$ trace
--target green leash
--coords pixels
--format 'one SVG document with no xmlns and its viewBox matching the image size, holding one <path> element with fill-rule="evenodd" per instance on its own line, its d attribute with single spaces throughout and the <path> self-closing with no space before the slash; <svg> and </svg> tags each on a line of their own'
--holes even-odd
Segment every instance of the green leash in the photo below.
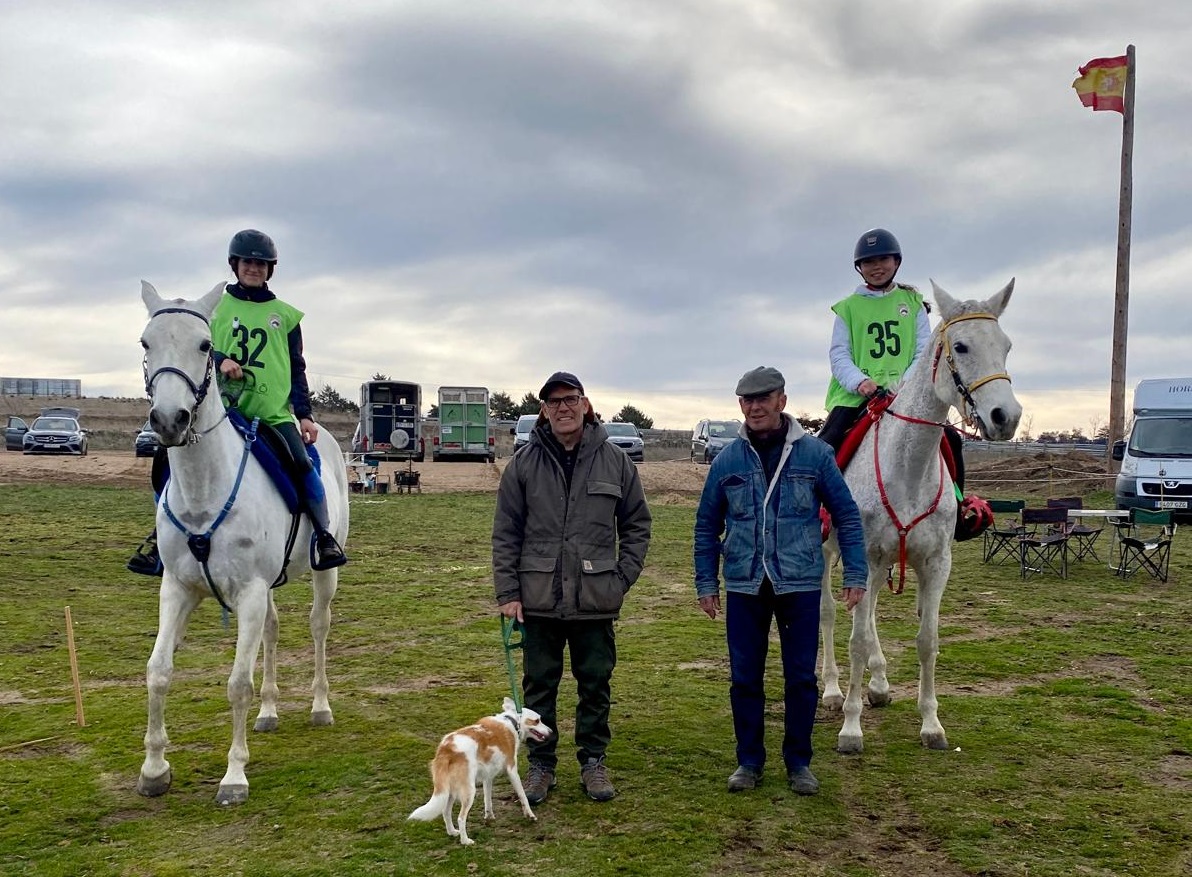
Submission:
<svg viewBox="0 0 1192 877">
<path fill-rule="evenodd" d="M 522 623 L 503 615 L 500 617 L 502 633 L 502 637 L 512 697 L 519 714 L 523 706 L 513 658 L 513 650 L 523 648 L 525 631 Z"/>
</svg>

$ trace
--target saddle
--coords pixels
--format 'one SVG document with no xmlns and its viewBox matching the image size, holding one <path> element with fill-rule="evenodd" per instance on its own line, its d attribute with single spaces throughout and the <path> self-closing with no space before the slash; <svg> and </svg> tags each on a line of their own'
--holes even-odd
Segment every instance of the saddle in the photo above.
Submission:
<svg viewBox="0 0 1192 877">
<path fill-rule="evenodd" d="M 975 495 L 963 496 L 964 480 L 964 471 L 959 459 L 962 437 L 955 428 L 945 425 L 940 443 L 940 453 L 954 486 L 958 502 L 957 522 L 954 532 L 954 541 L 966 541 L 982 534 L 993 522 L 993 513 L 986 501 Z M 843 473 L 873 424 L 877 422 L 896 397 L 894 393 L 880 391 L 869 399 L 857 420 L 849 430 L 836 453 L 837 465 Z M 825 541 L 830 530 L 830 516 L 822 506 L 820 512 L 822 536 Z"/>
<path fill-rule="evenodd" d="M 268 475 L 292 515 L 303 511 L 296 481 L 299 477 L 297 468 L 284 439 L 268 424 L 258 422 L 256 430 L 256 440 L 251 443 L 251 453 Z M 229 419 L 240 434 L 247 439 L 252 433 L 252 424 L 240 411 L 230 407 L 227 411 Z M 317 471 L 321 473 L 321 459 L 314 445 L 307 445 L 307 451 Z"/>
</svg>

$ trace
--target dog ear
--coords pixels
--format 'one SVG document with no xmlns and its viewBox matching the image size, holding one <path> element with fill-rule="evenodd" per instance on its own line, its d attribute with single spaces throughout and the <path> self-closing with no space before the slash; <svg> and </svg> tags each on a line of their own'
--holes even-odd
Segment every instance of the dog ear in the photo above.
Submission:
<svg viewBox="0 0 1192 877">
<path fill-rule="evenodd" d="M 517 708 L 515 702 L 509 697 L 505 697 L 503 701 L 503 712 L 517 713 Z"/>
</svg>

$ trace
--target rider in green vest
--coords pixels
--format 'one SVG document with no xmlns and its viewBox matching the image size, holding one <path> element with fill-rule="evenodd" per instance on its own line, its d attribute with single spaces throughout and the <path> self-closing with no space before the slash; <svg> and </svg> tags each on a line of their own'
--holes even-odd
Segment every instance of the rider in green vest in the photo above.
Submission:
<svg viewBox="0 0 1192 877">
<path fill-rule="evenodd" d="M 343 565 L 348 559 L 330 531 L 324 486 L 305 447 L 317 439 L 319 426 L 313 421 L 300 324 L 303 312 L 277 298 L 268 285 L 277 263 L 277 250 L 270 236 L 249 228 L 236 234 L 229 245 L 228 260 L 238 282 L 228 285 L 211 319 L 215 364 L 225 379 L 245 380 L 246 386 L 236 406 L 248 419 L 258 418 L 283 438 L 299 477 L 298 489 L 315 531 L 314 569 L 329 569 Z M 154 531 L 126 566 L 134 572 L 159 576 L 161 569 Z M 155 492 L 160 495 L 166 482 L 166 451 L 161 447 L 154 459 L 153 480 Z M 324 465 L 336 465 L 337 460 L 326 460 Z"/>
<path fill-rule="evenodd" d="M 854 247 L 854 268 L 863 280 L 853 293 L 831 307 L 836 315 L 830 349 L 831 379 L 826 397 L 827 419 L 817 436 L 838 451 L 844 437 L 860 415 L 868 398 L 880 388 L 894 389 L 925 349 L 931 333 L 924 297 L 912 286 L 895 282 L 895 276 L 902 262 L 901 248 L 893 233 L 877 227 L 864 233 Z"/>
</svg>

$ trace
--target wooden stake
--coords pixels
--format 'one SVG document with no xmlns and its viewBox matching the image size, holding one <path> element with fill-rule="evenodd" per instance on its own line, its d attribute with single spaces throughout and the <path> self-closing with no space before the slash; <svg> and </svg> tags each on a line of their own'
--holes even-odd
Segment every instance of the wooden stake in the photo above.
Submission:
<svg viewBox="0 0 1192 877">
<path fill-rule="evenodd" d="M 70 608 L 68 605 L 65 609 L 65 619 L 69 654 L 72 676 L 76 708 L 76 722 L 78 727 L 85 727 L 85 722 L 79 675 L 78 663 L 73 631 L 73 627 Z"/>
</svg>

